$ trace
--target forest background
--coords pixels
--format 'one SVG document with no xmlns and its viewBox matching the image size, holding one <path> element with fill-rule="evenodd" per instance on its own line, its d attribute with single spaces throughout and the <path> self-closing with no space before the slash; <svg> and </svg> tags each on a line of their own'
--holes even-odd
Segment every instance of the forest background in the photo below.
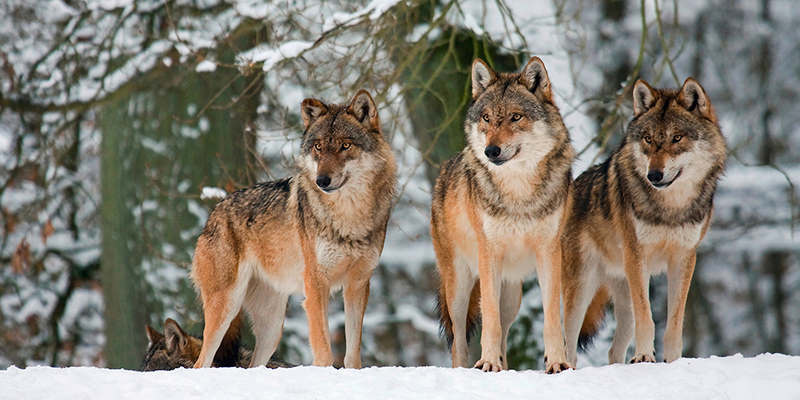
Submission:
<svg viewBox="0 0 800 400">
<path fill-rule="evenodd" d="M 435 263 L 429 232 L 431 187 L 442 162 L 463 148 L 462 118 L 469 99 L 469 67 L 477 56 L 499 71 L 519 71 L 532 54 L 542 57 L 550 75 L 556 99 L 580 156 L 574 174 L 603 159 L 621 138 L 632 115 L 630 93 L 635 80 L 642 77 L 655 86 L 679 87 L 687 76 L 695 77 L 711 96 L 730 149 L 729 163 L 717 195 L 713 227 L 700 246 L 684 326 L 684 357 L 772 352 L 800 355 L 800 243 L 794 237 L 800 164 L 800 11 L 793 0 L 543 0 L 539 1 L 479 0 L 266 1 L 262 0 L 0 0 L 0 367 L 42 364 L 57 366 L 84 365 L 137 368 L 147 344 L 144 324 L 160 327 L 168 316 L 196 335 L 202 331 L 202 311 L 187 277 L 196 240 L 217 200 L 202 195 L 204 187 L 228 191 L 292 174 L 301 133 L 300 102 L 307 97 L 343 103 L 362 87 L 370 91 L 379 106 L 384 130 L 398 156 L 401 177 L 383 256 L 374 276 L 364 327 L 364 365 L 449 365 L 449 355 L 439 335 L 434 311 Z M 541 299 L 533 276 L 509 339 L 511 368 L 542 368 Z M 306 325 L 300 297 L 291 298 L 279 355 L 292 363 L 310 363 Z M 650 284 L 659 353 L 666 314 L 666 280 L 661 276 Z M 342 304 L 336 296 L 330 319 L 336 364 L 341 366 L 344 347 Z M 615 323 L 610 315 L 594 349 L 578 365 L 603 365 Z"/>
</svg>

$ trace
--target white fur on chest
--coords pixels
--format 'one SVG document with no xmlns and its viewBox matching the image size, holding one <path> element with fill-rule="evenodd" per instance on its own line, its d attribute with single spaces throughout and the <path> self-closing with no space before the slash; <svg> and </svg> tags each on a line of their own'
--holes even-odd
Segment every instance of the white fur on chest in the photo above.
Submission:
<svg viewBox="0 0 800 400">
<path fill-rule="evenodd" d="M 644 246 L 652 245 L 659 246 L 675 246 L 681 248 L 687 249 L 695 247 L 700 241 L 704 223 L 688 224 L 677 227 L 673 227 L 658 225 L 653 225 L 634 218 L 634 225 L 637 238 L 640 244 Z"/>
<path fill-rule="evenodd" d="M 481 215 L 484 232 L 489 246 L 493 249 L 494 253 L 499 255 L 498 262 L 504 280 L 515 281 L 520 281 L 536 271 L 538 261 L 536 251 L 542 252 L 548 250 L 544 247 L 553 242 L 557 236 L 563 210 L 559 210 L 541 219 L 527 219 L 497 218 L 485 214 Z"/>
</svg>

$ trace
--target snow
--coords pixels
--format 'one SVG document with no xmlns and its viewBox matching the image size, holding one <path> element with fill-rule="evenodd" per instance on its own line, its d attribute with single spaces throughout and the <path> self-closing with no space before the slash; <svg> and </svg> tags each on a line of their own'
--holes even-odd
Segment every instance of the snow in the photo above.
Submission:
<svg viewBox="0 0 800 400">
<path fill-rule="evenodd" d="M 702 399 L 715 398 L 738 399 L 791 399 L 800 395 L 800 357 L 766 353 L 751 359 L 737 355 L 723 358 L 697 359 L 681 359 L 671 364 L 646 364 L 591 367 L 548 376 L 540 371 L 509 371 L 498 373 L 486 373 L 472 369 L 456 369 L 433 367 L 389 367 L 352 370 L 303 366 L 289 369 L 238 369 L 234 368 L 145 372 L 103 369 L 91 367 L 54 368 L 48 367 L 11 368 L 0 372 L 0 386 L 6 398 L 45 399 L 65 399 L 218 398 L 241 399 L 259 397 L 290 399 L 471 399 L 515 399 L 519 398 L 600 399 Z"/>
<path fill-rule="evenodd" d="M 227 196 L 227 192 L 221 188 L 213 187 L 203 187 L 201 197 L 202 200 L 213 199 L 221 199 Z"/>
<path fill-rule="evenodd" d="M 216 69 L 217 65 L 212 61 L 206 59 L 199 63 L 195 68 L 196 72 L 214 72 Z"/>
<path fill-rule="evenodd" d="M 251 63 L 264 62 L 263 67 L 263 71 L 269 71 L 278 63 L 283 60 L 297 57 L 305 51 L 313 46 L 313 42 L 297 41 L 290 41 L 275 49 L 268 46 L 258 46 L 251 50 L 242 53 L 236 58 L 242 63 L 246 65 Z"/>
</svg>

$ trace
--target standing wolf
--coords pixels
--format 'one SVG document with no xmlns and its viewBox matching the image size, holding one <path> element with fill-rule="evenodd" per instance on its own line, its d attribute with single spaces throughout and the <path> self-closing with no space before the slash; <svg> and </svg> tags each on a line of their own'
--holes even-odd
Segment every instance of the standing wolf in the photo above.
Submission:
<svg viewBox="0 0 800 400">
<path fill-rule="evenodd" d="M 231 194 L 215 207 L 198 241 L 191 276 L 200 293 L 205 313 L 204 341 L 195 368 L 211 366 L 216 352 L 225 335 L 234 335 L 241 323 L 238 316 L 242 306 L 251 316 L 256 343 L 251 365 L 265 365 L 277 347 L 281 334 L 288 296 L 292 293 L 304 293 L 306 298 L 303 304 L 308 316 L 310 344 L 316 366 L 330 366 L 333 362 L 327 317 L 328 299 L 332 290 L 344 287 L 346 349 L 345 368 L 361 368 L 360 348 L 363 318 L 369 294 L 369 280 L 382 251 L 396 180 L 396 165 L 393 153 L 382 133 L 377 109 L 370 95 L 361 89 L 349 105 L 326 104 L 314 99 L 304 99 L 301 108 L 304 127 L 299 159 L 300 173 L 290 178 L 260 184 Z"/>
<path fill-rule="evenodd" d="M 487 371 L 507 369 L 507 335 L 520 307 L 523 277 L 537 270 L 544 304 L 544 336 L 546 372 L 555 373 L 571 367 L 566 360 L 560 313 L 560 285 L 561 253 L 559 240 L 564 218 L 574 153 L 567 130 L 552 97 L 550 81 L 543 62 L 534 56 L 521 73 L 496 73 L 480 60 L 475 60 L 472 67 L 472 101 L 467 112 L 465 126 L 467 145 L 463 151 L 443 165 L 433 195 L 431 232 L 441 280 L 438 303 L 442 328 L 450 345 L 453 367 L 468 366 L 467 339 L 479 317 L 482 322 L 481 357 L 474 367 Z"/>
<path fill-rule="evenodd" d="M 668 319 L 664 337 L 664 358 L 668 363 L 681 357 L 684 308 L 695 265 L 697 247 L 709 226 L 712 214 L 712 201 L 726 157 L 726 143 L 720 131 L 711 102 L 700 85 L 690 77 L 679 90 L 655 90 L 642 80 L 636 82 L 633 92 L 634 117 L 622 142 L 605 162 L 587 170 L 574 183 L 568 220 L 563 236 L 564 262 L 563 278 L 564 316 L 568 361 L 575 366 L 578 341 L 584 344 L 598 331 L 610 295 L 613 300 L 617 326 L 609 357 L 609 363 L 622 363 L 635 329 L 636 352 L 631 362 L 655 362 L 654 329 L 648 293 L 650 276 L 667 270 L 668 279 Z"/>
</svg>

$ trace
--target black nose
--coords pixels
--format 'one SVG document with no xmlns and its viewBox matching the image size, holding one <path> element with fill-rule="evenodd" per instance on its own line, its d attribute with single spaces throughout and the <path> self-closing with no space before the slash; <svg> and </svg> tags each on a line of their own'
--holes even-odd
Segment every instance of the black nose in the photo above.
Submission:
<svg viewBox="0 0 800 400">
<path fill-rule="evenodd" d="M 662 181 L 663 177 L 663 172 L 656 170 L 650 170 L 647 175 L 648 180 L 652 183 L 658 183 Z"/>
<path fill-rule="evenodd" d="M 331 178 L 325 175 L 321 175 L 317 177 L 316 182 L 319 188 L 324 189 L 328 188 L 331 183 Z"/>
<path fill-rule="evenodd" d="M 486 147 L 484 152 L 487 157 L 491 160 L 493 160 L 500 156 L 500 155 L 502 151 L 498 146 L 491 145 Z"/>
</svg>

